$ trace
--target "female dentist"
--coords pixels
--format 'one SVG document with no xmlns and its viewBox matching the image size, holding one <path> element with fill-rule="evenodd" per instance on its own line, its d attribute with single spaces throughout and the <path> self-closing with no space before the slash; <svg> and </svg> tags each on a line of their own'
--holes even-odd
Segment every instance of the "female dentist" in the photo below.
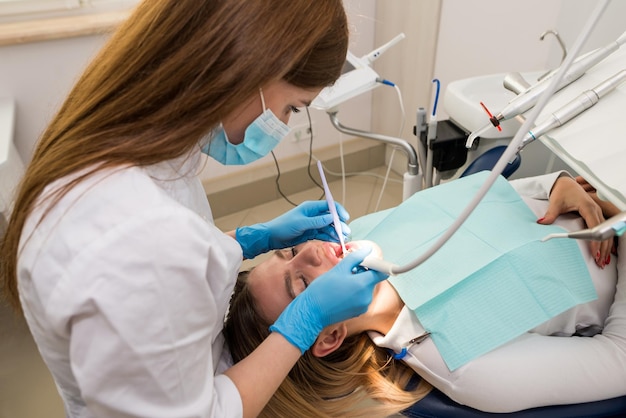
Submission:
<svg viewBox="0 0 626 418">
<path fill-rule="evenodd" d="M 200 149 L 224 164 L 246 164 L 268 153 L 286 133 L 290 112 L 309 104 L 322 88 L 338 79 L 347 52 L 348 28 L 341 0 L 148 0 L 141 2 L 82 75 L 40 139 L 17 194 L 13 214 L 1 247 L 1 273 L 4 295 L 23 314 L 64 401 L 67 417 L 255 417 L 304 351 L 310 347 L 323 327 L 366 312 L 374 285 L 387 277 L 372 271 L 352 273 L 369 251 L 356 252 L 297 297 L 273 326 L 271 335 L 248 358 L 229 368 L 221 334 L 225 313 L 242 259 L 316 238 L 337 240 L 325 202 L 308 202 L 274 220 L 224 234 L 215 227 L 205 194 L 196 176 L 201 162 Z M 344 221 L 349 216 L 341 206 L 337 208 Z"/>
</svg>

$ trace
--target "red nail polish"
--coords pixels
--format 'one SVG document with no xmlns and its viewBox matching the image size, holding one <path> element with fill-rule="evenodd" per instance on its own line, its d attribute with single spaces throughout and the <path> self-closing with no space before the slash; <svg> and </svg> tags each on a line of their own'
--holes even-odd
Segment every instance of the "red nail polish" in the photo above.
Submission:
<svg viewBox="0 0 626 418">
<path fill-rule="evenodd" d="M 610 255 L 609 255 L 606 257 L 605 264 L 609 264 L 611 259 Z"/>
<path fill-rule="evenodd" d="M 536 221 L 537 223 L 541 223 L 545 218 L 546 217 L 543 217 L 541 218 Z"/>
<path fill-rule="evenodd" d="M 600 253 L 598 250 L 595 257 L 596 262 L 599 262 L 600 258 Z"/>
</svg>

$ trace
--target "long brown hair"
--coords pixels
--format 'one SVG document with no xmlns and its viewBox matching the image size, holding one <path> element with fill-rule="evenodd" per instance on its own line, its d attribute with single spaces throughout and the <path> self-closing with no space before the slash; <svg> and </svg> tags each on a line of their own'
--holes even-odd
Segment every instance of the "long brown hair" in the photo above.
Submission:
<svg viewBox="0 0 626 418">
<path fill-rule="evenodd" d="M 16 277 L 18 249 L 24 223 L 47 184 L 84 169 L 83 174 L 56 192 L 52 205 L 77 183 L 96 171 L 126 165 L 143 166 L 182 156 L 198 144 L 198 140 L 266 83 L 282 79 L 301 88 L 319 88 L 332 84 L 339 76 L 346 56 L 348 41 L 347 21 L 341 0 L 144 0 L 115 33 L 79 79 L 40 139 L 18 190 L 12 215 L 0 248 L 0 277 L 5 296 L 20 311 Z"/>
<path fill-rule="evenodd" d="M 280 417 L 385 417 L 405 409 L 424 397 L 432 388 L 425 380 L 412 389 L 407 389 L 412 378 L 417 376 L 405 363 L 392 359 L 386 350 L 375 345 L 366 334 L 362 334 L 347 337 L 337 350 L 323 358 L 314 357 L 309 350 L 300 358 L 262 412 L 261 417 L 275 418 Z M 269 325 L 257 311 L 254 298 L 247 284 L 248 272 L 239 273 L 223 332 L 233 360 L 237 362 L 248 356 L 269 334 Z"/>
</svg>

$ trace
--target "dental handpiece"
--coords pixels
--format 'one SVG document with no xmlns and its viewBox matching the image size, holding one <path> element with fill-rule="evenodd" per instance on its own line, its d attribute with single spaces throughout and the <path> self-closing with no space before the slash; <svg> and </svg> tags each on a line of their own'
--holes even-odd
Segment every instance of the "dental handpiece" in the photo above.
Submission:
<svg viewBox="0 0 626 418">
<path fill-rule="evenodd" d="M 566 74 L 557 86 L 557 91 L 570 84 L 582 76 L 588 70 L 614 52 L 622 45 L 626 42 L 626 32 L 624 32 L 617 40 L 602 48 L 596 50 L 575 60 Z M 549 76 L 532 86 L 527 90 L 510 101 L 500 112 L 490 119 L 494 126 L 498 126 L 500 121 L 510 119 L 532 108 L 536 103 L 540 95 L 546 90 L 555 71 Z"/>
<path fill-rule="evenodd" d="M 626 80 L 626 70 L 623 70 L 601 83 L 592 89 L 585 91 L 577 97 L 550 115 L 548 119 L 538 125 L 526 134 L 518 147 L 518 152 L 529 143 L 540 137 L 555 128 L 561 126 L 593 106 L 605 95 L 616 88 L 620 84 Z"/>
<path fill-rule="evenodd" d="M 545 237 L 540 241 L 544 242 L 553 238 L 566 238 L 602 241 L 615 236 L 620 236 L 626 232 L 626 210 L 614 216 L 592 228 L 586 229 L 580 231 L 565 233 L 554 233 Z"/>
<path fill-rule="evenodd" d="M 469 135 L 465 147 L 470 148 L 476 138 L 490 129 L 490 128 L 499 126 L 501 121 L 511 119 L 525 112 L 533 107 L 537 102 L 542 93 L 546 90 L 551 82 L 553 76 L 558 73 L 558 68 L 550 74 L 515 97 L 498 113 L 490 118 L 487 124 Z M 572 64 L 568 71 L 562 78 L 557 86 L 557 91 L 570 84 L 582 76 L 589 69 L 610 55 L 618 49 L 626 42 L 626 31 L 617 40 L 605 46 L 576 59 Z"/>
</svg>

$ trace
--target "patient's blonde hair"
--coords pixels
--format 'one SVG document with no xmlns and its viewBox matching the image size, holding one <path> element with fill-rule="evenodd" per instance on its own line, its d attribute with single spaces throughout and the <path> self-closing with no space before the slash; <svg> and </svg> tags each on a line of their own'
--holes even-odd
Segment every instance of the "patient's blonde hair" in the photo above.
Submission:
<svg viewBox="0 0 626 418">
<path fill-rule="evenodd" d="M 322 358 L 315 357 L 309 350 L 301 357 L 262 412 L 261 417 L 386 417 L 405 409 L 424 397 L 432 387 L 424 381 L 412 389 L 406 389 L 416 374 L 405 364 L 392 358 L 386 350 L 375 345 L 366 334 L 362 334 L 348 337 L 336 351 Z M 224 330 L 225 338 L 234 361 L 238 362 L 250 354 L 269 334 L 269 325 L 257 311 L 254 299 L 247 284 L 248 272 L 241 272 L 236 284 Z M 367 400 L 378 401 L 373 403 Z"/>
</svg>

